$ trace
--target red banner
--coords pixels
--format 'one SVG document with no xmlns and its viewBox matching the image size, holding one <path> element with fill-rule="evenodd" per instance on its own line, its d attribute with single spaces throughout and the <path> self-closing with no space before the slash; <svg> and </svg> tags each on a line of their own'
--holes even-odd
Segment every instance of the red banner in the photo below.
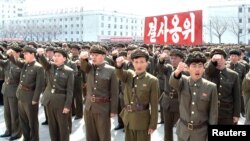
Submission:
<svg viewBox="0 0 250 141">
<path fill-rule="evenodd" d="M 148 17 L 145 18 L 144 42 L 147 44 L 171 44 L 192 45 L 198 45 L 202 44 L 202 11 L 200 10 L 198 11 L 192 11 L 180 13 L 171 14 L 158 16 Z"/>
</svg>

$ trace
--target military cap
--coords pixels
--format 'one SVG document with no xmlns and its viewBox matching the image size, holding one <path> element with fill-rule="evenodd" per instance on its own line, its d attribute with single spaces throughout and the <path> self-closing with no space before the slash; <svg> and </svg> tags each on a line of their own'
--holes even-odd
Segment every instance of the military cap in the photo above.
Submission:
<svg viewBox="0 0 250 141">
<path fill-rule="evenodd" d="M 35 48 L 39 47 L 37 46 L 39 45 L 35 42 L 30 42 L 26 45 L 31 45 Z"/>
<path fill-rule="evenodd" d="M 125 45 L 120 43 L 120 44 L 115 45 L 116 48 L 125 48 Z"/>
<path fill-rule="evenodd" d="M 171 47 L 168 46 L 164 46 L 162 49 L 162 51 L 167 50 L 171 51 Z"/>
<path fill-rule="evenodd" d="M 88 45 L 84 45 L 83 44 L 82 49 L 89 49 L 92 48 Z"/>
<path fill-rule="evenodd" d="M 49 51 L 53 51 L 54 53 L 55 49 L 53 46 L 49 46 L 44 50 Z"/>
<path fill-rule="evenodd" d="M 170 56 L 177 56 L 183 59 L 185 56 L 183 52 L 181 50 L 177 49 L 172 49 L 170 52 Z"/>
<path fill-rule="evenodd" d="M 21 52 L 22 50 L 23 49 L 19 47 L 18 43 L 14 42 L 10 44 L 9 43 L 8 48 L 13 50 L 17 52 Z"/>
<path fill-rule="evenodd" d="M 194 47 L 190 49 L 189 52 L 191 53 L 197 51 L 201 52 L 201 48 L 197 47 Z"/>
<path fill-rule="evenodd" d="M 34 46 L 27 45 L 25 47 L 24 45 L 23 52 L 36 53 L 36 48 L 32 47 Z"/>
<path fill-rule="evenodd" d="M 129 51 L 134 50 L 138 48 L 138 46 L 134 45 L 129 45 L 125 50 L 125 51 Z"/>
<path fill-rule="evenodd" d="M 224 59 L 225 57 L 226 59 L 227 55 L 224 49 L 220 48 L 214 48 L 211 52 L 210 56 L 211 55 L 210 57 L 212 58 L 215 54 L 218 54 L 223 55 Z"/>
<path fill-rule="evenodd" d="M 71 43 L 70 48 L 75 48 L 79 50 L 81 49 L 80 45 L 78 44 L 72 44 Z"/>
<path fill-rule="evenodd" d="M 133 52 L 131 54 L 131 58 L 132 60 L 136 58 L 142 57 L 146 58 L 147 62 L 149 58 L 149 55 L 147 51 L 148 50 L 142 49 L 135 49 L 137 50 L 133 50 Z"/>
<path fill-rule="evenodd" d="M 188 66 L 193 63 L 201 63 L 205 64 L 206 62 L 206 55 L 205 57 L 204 53 L 197 51 L 195 51 L 191 53 L 190 52 L 185 61 L 185 62 Z"/>
<path fill-rule="evenodd" d="M 238 49 L 231 49 L 229 52 L 230 55 L 236 55 L 240 56 L 241 55 L 241 51 Z"/>
<path fill-rule="evenodd" d="M 106 54 L 106 49 L 103 47 L 99 45 L 93 45 L 90 49 L 90 53 L 95 53 L 102 54 Z"/>
<path fill-rule="evenodd" d="M 54 53 L 59 53 L 63 55 L 63 57 L 67 58 L 68 56 L 67 51 L 66 53 L 65 49 L 61 48 L 56 48 L 54 51 Z"/>
<path fill-rule="evenodd" d="M 127 56 L 127 51 L 121 51 L 118 55 L 118 57 L 123 56 Z"/>
</svg>

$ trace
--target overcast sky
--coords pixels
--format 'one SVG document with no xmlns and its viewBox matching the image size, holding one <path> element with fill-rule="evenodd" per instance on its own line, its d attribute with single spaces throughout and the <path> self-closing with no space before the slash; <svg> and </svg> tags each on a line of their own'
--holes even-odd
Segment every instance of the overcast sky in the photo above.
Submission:
<svg viewBox="0 0 250 141">
<path fill-rule="evenodd" d="M 130 13 L 138 15 L 143 15 L 148 16 L 146 15 L 165 14 L 171 12 L 180 12 L 190 10 L 195 10 L 202 9 L 206 4 L 207 6 L 208 1 L 214 1 L 212 0 L 27 0 L 27 4 L 28 2 L 27 8 L 31 11 L 43 11 L 49 10 L 49 11 L 58 9 L 63 8 L 69 8 L 67 9 L 78 7 L 84 7 L 85 10 L 101 10 L 116 11 L 126 13 Z"/>
<path fill-rule="evenodd" d="M 250 2 L 250 0 L 27 0 L 27 4 L 28 11 L 32 12 L 35 11 L 48 11 L 65 8 L 71 9 L 72 8 L 80 7 L 84 7 L 85 10 L 101 10 L 114 11 L 139 15 L 148 16 L 163 14 L 178 12 L 188 11 L 195 10 L 200 10 L 209 5 L 218 5 L 228 3 L 228 1 L 235 2 L 235 1 L 239 2 Z"/>
</svg>

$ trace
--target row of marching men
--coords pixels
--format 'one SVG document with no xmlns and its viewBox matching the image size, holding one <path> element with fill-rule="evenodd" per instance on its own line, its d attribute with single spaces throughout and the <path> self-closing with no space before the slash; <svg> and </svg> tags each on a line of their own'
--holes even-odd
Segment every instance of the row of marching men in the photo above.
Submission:
<svg viewBox="0 0 250 141">
<path fill-rule="evenodd" d="M 163 113 L 162 116 L 165 127 L 165 141 L 173 140 L 173 134 L 172 129 L 177 121 L 177 130 L 178 140 L 204 140 L 207 135 L 206 129 L 208 124 L 237 124 L 240 116 L 241 108 L 241 91 L 243 90 L 247 95 L 247 91 L 248 76 L 244 81 L 242 89 L 241 85 L 246 73 L 248 69 L 247 63 L 240 63 L 241 59 L 241 54 L 240 50 L 234 50 L 230 51 L 230 62 L 226 62 L 227 54 L 224 50 L 219 48 L 213 49 L 207 57 L 202 52 L 198 51 L 190 52 L 185 59 L 184 53 L 180 49 L 162 48 L 159 53 L 155 53 L 153 58 L 148 52 L 148 50 L 132 46 L 128 47 L 125 51 L 117 49 L 112 51 L 112 60 L 106 56 L 107 50 L 102 46 L 97 45 L 92 47 L 85 46 L 83 50 L 77 45 L 71 47 L 71 51 L 70 55 L 73 61 L 67 59 L 69 55 L 67 44 L 63 44 L 62 48 L 52 49 L 48 47 L 45 49 L 41 47 L 37 49 L 32 45 L 28 45 L 21 48 L 12 44 L 5 53 L 7 55 L 2 54 L 0 64 L 4 69 L 5 81 L 2 91 L 4 95 L 5 105 L 5 113 L 6 131 L 1 137 L 10 136 L 10 140 L 20 138 L 22 133 L 26 141 L 30 140 L 35 141 L 39 140 L 38 127 L 38 107 L 40 94 L 43 93 L 41 101 L 45 108 L 46 113 L 48 117 L 50 136 L 53 141 L 69 140 L 69 136 L 72 127 L 71 118 L 72 113 L 76 115 L 75 120 L 84 117 L 86 128 L 86 139 L 89 141 L 95 141 L 102 140 L 107 141 L 111 140 L 110 127 L 110 117 L 114 117 L 118 113 L 120 113 L 120 120 L 118 128 L 124 126 L 125 130 L 125 141 L 150 140 L 150 135 L 157 129 L 158 103 L 159 98 Z M 85 89 L 85 109 L 83 114 L 82 93 Z M 153 73 L 158 76 L 163 75 L 163 79 L 161 80 L 152 75 Z M 19 59 L 21 51 L 24 59 Z"/>
</svg>

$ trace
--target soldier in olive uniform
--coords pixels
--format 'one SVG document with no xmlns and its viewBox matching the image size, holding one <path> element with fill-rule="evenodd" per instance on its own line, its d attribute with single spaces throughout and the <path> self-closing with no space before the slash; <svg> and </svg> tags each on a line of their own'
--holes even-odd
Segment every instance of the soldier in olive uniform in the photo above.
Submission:
<svg viewBox="0 0 250 141">
<path fill-rule="evenodd" d="M 241 93 L 242 93 L 242 82 L 244 78 L 246 73 L 247 73 L 246 70 L 246 66 L 239 61 L 240 59 L 240 54 L 241 56 L 240 50 L 236 49 L 232 49 L 232 51 L 231 49 L 229 53 L 230 55 L 230 61 L 228 65 L 228 69 L 229 68 L 233 70 L 238 73 L 240 83 L 240 87 L 241 101 L 241 113 L 243 117 L 245 115 L 244 106 L 244 102 L 243 97 Z"/>
<path fill-rule="evenodd" d="M 7 59 L 8 60 L 2 60 L 3 58 L 3 54 L 0 54 L 1 59 L 0 60 L 0 67 L 4 69 L 5 82 L 4 83 L 2 88 L 2 92 L 4 96 L 4 117 L 6 126 L 6 130 L 5 133 L 0 137 L 9 137 L 10 135 L 10 139 L 8 140 L 14 140 L 20 138 L 22 134 L 21 135 L 21 130 L 19 122 L 18 105 L 18 101 L 16 96 L 16 92 L 18 84 L 19 84 L 20 76 L 21 69 L 19 68 Z M 16 46 L 12 46 L 10 47 L 14 52 L 14 56 L 17 60 L 18 59 L 22 50 L 20 47 Z"/>
<path fill-rule="evenodd" d="M 217 124 L 218 116 L 218 104 L 217 106 L 218 99 L 216 85 L 213 83 L 206 80 L 202 78 L 204 71 L 205 71 L 204 66 L 206 59 L 205 55 L 200 52 L 194 52 L 189 54 L 186 60 L 186 64 L 182 62 L 180 62 L 176 70 L 172 74 L 169 81 L 170 86 L 171 86 L 178 91 L 180 103 L 179 109 L 180 111 L 180 118 L 177 124 L 177 128 L 176 130 L 178 138 L 178 141 L 206 141 L 207 137 L 207 129 L 208 125 L 213 125 Z M 187 69 L 190 75 L 189 77 L 181 74 L 186 67 L 187 63 Z"/>
<path fill-rule="evenodd" d="M 91 46 L 90 53 L 91 61 L 87 59 L 89 58 L 88 52 L 83 52 L 80 54 L 81 62 L 81 66 L 82 70 L 86 73 L 87 77 L 87 93 L 84 114 L 86 129 L 86 141 L 111 141 L 111 135 L 110 130 L 111 128 L 110 117 L 114 117 L 116 115 L 118 107 L 118 81 L 115 74 L 115 68 L 105 63 L 106 50 L 100 46 Z"/>
<path fill-rule="evenodd" d="M 244 100 L 245 108 L 245 116 L 246 114 L 245 119 L 246 117 L 245 122 L 246 125 L 250 125 L 250 86 L 249 88 L 250 84 L 250 72 L 248 72 L 243 80 L 242 87 Z"/>
<path fill-rule="evenodd" d="M 159 88 L 159 82 L 157 78 L 150 74 L 145 71 L 148 65 L 149 53 L 144 49 L 136 49 L 131 53 L 131 57 L 135 71 L 131 70 L 125 70 L 121 68 L 124 63 L 124 58 L 122 57 L 117 58 L 117 66 L 116 73 L 119 79 L 125 84 L 124 93 L 124 100 L 125 106 L 119 115 L 122 117 L 125 128 L 125 141 L 150 141 L 151 135 L 157 127 L 158 113 L 158 96 L 160 91 Z"/>
<path fill-rule="evenodd" d="M 80 49 L 81 49 L 79 45 L 78 44 L 74 44 L 72 45 L 71 46 L 71 50 L 72 56 L 71 60 L 77 65 L 77 73 L 75 77 L 74 90 L 73 97 L 72 110 L 75 115 L 75 120 L 80 119 L 82 118 L 83 114 L 83 91 L 82 87 L 83 83 L 83 78 L 85 74 L 84 73 L 80 68 L 80 64 L 79 63 L 75 63 L 79 61 Z"/>
<path fill-rule="evenodd" d="M 39 141 L 39 133 L 38 114 L 39 102 L 40 94 L 43 92 L 45 76 L 44 75 L 44 71 L 41 65 L 36 61 L 35 56 L 36 50 L 34 47 L 30 46 L 24 46 L 23 51 L 25 62 L 22 60 L 15 59 L 13 56 L 13 51 L 11 50 L 8 51 L 7 54 L 9 57 L 10 61 L 20 68 L 21 68 L 20 82 L 18 86 L 17 93 L 16 93 L 18 100 L 18 107 L 21 126 L 22 131 L 24 138 L 25 141 Z"/>
<path fill-rule="evenodd" d="M 211 51 L 211 61 L 207 64 L 206 69 L 206 73 L 205 77 L 210 81 L 215 83 L 217 85 L 218 99 L 219 99 L 218 103 L 219 107 L 219 111 L 218 124 L 237 124 L 238 121 L 240 116 L 240 109 L 241 103 L 240 96 L 241 98 L 240 91 L 240 83 L 239 79 L 238 74 L 230 69 L 226 68 L 226 62 L 225 60 L 227 55 L 225 51 L 220 48 L 216 48 Z"/>
<path fill-rule="evenodd" d="M 48 79 L 47 81 L 48 83 L 44 92 L 43 100 L 43 104 L 46 106 L 46 110 L 48 114 L 49 126 L 50 136 L 52 141 L 69 141 L 69 135 L 70 131 L 69 127 L 68 122 L 71 106 L 73 94 L 74 82 L 74 74 L 73 70 L 65 65 L 64 64 L 65 60 L 66 62 L 67 54 L 63 49 L 57 49 L 53 52 L 55 52 L 53 59 L 54 61 L 53 63 L 48 61 L 43 54 L 44 53 L 42 49 L 41 48 L 37 50 L 39 58 L 39 60 L 46 71 L 47 77 L 48 75 Z"/>
<path fill-rule="evenodd" d="M 182 61 L 183 61 L 184 55 L 180 50 L 176 49 L 172 49 L 170 53 L 170 60 L 175 64 L 174 68 L 172 65 L 168 64 L 164 65 L 164 60 L 165 58 L 169 58 L 168 54 L 164 53 L 161 54 L 159 58 L 159 62 L 158 64 L 159 70 L 161 70 L 164 74 L 165 75 L 164 92 L 163 92 L 161 97 L 160 98 L 160 103 L 164 110 L 163 109 L 164 121 L 164 127 L 165 135 L 164 140 L 167 141 L 173 141 L 173 128 L 175 124 L 179 118 L 179 107 L 178 94 L 176 90 L 172 87 L 169 84 L 169 80 L 172 73 L 177 67 L 178 64 Z"/>
</svg>

